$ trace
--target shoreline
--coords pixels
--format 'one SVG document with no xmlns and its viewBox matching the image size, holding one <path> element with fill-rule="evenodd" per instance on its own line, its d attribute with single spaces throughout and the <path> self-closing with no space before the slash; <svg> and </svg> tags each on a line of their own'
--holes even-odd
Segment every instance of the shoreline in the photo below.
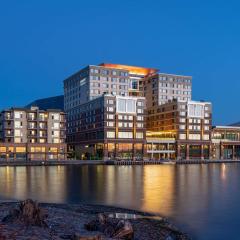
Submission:
<svg viewBox="0 0 240 240">
<path fill-rule="evenodd" d="M 18 239 L 33 239 L 32 236 L 39 236 L 35 239 L 49 239 L 53 234 L 55 238 L 50 239 L 73 239 L 69 236 L 75 235 L 88 237 L 90 238 L 78 238 L 88 240 L 95 236 L 102 236 L 98 239 L 108 240 L 115 238 L 108 237 L 104 234 L 98 231 L 89 231 L 83 226 L 94 219 L 100 214 L 104 214 L 110 217 L 112 213 L 111 221 L 120 221 L 122 220 L 130 222 L 134 231 L 134 240 L 159 239 L 163 239 L 190 240 L 191 238 L 180 230 L 173 224 L 169 222 L 166 218 L 153 214 L 119 207 L 101 205 L 85 204 L 39 203 L 39 207 L 47 212 L 47 217 L 46 222 L 49 228 L 44 228 L 32 226 L 25 228 L 24 227 L 21 222 L 15 223 L 0 223 L 1 233 L 7 237 L 11 235 L 14 230 L 18 235 Z M 0 202 L 0 218 L 2 219 L 14 208 L 20 203 L 17 201 L 10 202 L 8 201 Z"/>
<path fill-rule="evenodd" d="M 128 166 L 135 165 L 167 165 L 169 164 L 164 164 L 159 161 L 120 161 L 110 160 L 106 161 L 102 160 L 49 160 L 45 161 L 33 160 L 29 161 L 23 160 L 0 160 L 0 167 L 3 166 L 56 166 L 77 165 L 110 165 L 114 166 L 123 165 L 130 165 Z M 175 161 L 174 164 L 198 164 L 225 163 L 240 163 L 240 160 L 232 160 L 226 159 L 224 160 L 185 160 Z"/>
</svg>

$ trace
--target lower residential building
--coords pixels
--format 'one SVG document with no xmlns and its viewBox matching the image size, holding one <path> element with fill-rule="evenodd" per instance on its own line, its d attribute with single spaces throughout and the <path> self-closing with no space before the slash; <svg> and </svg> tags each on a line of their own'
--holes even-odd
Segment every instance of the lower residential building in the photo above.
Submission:
<svg viewBox="0 0 240 240">
<path fill-rule="evenodd" d="M 240 127 L 234 126 L 214 126 L 212 130 L 212 158 L 215 159 L 231 159 L 235 160 L 236 159 L 240 159 Z"/>
<path fill-rule="evenodd" d="M 152 108 L 148 109 L 146 125 L 147 131 L 146 135 L 147 145 L 147 157 L 153 159 L 169 158 L 172 159 L 209 159 L 211 151 L 211 137 L 212 115 L 212 110 L 211 103 L 207 102 L 187 101 L 172 100 L 165 104 L 158 106 L 153 106 Z"/>
<path fill-rule="evenodd" d="M 145 152 L 145 141 L 146 133 L 144 121 L 145 98 L 141 97 L 129 97 L 108 95 L 106 94 L 72 109 L 68 119 L 68 124 L 67 141 L 71 150 L 75 154 L 78 159 L 143 159 Z"/>
<path fill-rule="evenodd" d="M 60 110 L 40 110 L 36 107 L 31 107 L 30 109 L 24 108 L 13 108 L 2 111 L 0 115 L 0 158 L 7 159 L 20 159 L 37 160 L 60 159 L 66 159 L 66 153 L 67 149 L 65 141 L 66 139 L 66 123 L 65 114 Z"/>
</svg>

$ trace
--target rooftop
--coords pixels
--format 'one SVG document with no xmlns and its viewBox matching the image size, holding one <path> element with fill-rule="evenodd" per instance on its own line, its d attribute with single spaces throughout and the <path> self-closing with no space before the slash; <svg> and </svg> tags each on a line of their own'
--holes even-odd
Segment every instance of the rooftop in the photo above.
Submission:
<svg viewBox="0 0 240 240">
<path fill-rule="evenodd" d="M 118 64 L 106 63 L 102 63 L 98 65 L 101 66 L 109 68 L 113 68 L 125 70 L 129 71 L 130 74 L 145 75 L 154 74 L 152 73 L 156 73 L 160 70 L 153 68 L 148 68 L 136 66 L 131 66 Z"/>
</svg>

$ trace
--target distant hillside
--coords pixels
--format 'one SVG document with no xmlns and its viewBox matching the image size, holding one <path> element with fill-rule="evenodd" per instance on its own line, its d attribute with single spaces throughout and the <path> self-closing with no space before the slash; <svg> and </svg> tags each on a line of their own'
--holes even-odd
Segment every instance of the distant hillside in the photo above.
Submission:
<svg viewBox="0 0 240 240">
<path fill-rule="evenodd" d="M 64 111 L 64 96 L 62 95 L 58 96 L 56 96 L 47 98 L 39 99 L 32 102 L 25 106 L 26 108 L 30 108 L 31 106 L 35 106 L 40 107 L 38 108 L 42 110 L 51 109 L 59 109 L 63 111 Z"/>
</svg>

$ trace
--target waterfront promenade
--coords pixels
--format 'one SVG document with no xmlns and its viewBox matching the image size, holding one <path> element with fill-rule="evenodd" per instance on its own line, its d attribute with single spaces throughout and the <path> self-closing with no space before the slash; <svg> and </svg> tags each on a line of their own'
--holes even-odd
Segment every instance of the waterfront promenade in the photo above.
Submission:
<svg viewBox="0 0 240 240">
<path fill-rule="evenodd" d="M 159 160 L 150 160 L 140 161 L 120 160 L 122 161 L 110 160 L 105 161 L 103 160 L 46 160 L 41 161 L 37 160 L 33 160 L 29 161 L 23 160 L 0 160 L 0 166 L 54 166 L 75 165 L 123 165 L 127 166 L 134 165 L 164 165 L 185 164 L 200 164 L 221 163 L 240 163 L 239 159 L 234 160 L 230 159 L 224 159 L 222 160 L 181 160 L 168 162 L 164 162 Z"/>
</svg>

